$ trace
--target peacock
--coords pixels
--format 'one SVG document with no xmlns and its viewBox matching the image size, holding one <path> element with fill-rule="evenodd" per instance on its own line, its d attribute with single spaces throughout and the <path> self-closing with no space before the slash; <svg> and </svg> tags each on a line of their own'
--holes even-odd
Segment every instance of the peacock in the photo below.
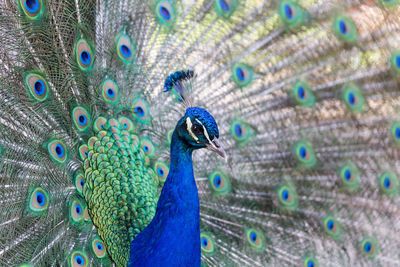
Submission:
<svg viewBox="0 0 400 267">
<path fill-rule="evenodd" d="M 306 266 L 400 266 L 400 115 L 400 0 L 175 0 L 0 0 L 0 266 Z"/>
</svg>

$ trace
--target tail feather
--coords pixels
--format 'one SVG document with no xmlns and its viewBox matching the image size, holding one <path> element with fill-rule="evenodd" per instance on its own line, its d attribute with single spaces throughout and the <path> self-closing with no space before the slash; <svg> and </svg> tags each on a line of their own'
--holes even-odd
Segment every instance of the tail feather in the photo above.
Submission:
<svg viewBox="0 0 400 267">
<path fill-rule="evenodd" d="M 334 266 L 395 265 L 399 264 L 398 249 L 398 165 L 400 137 L 398 84 L 400 71 L 398 1 L 290 1 L 120 1 L 21 1 L 13 3 L 3 1 L 0 5 L 0 107 L 0 182 L 1 186 L 0 261 L 3 265 L 66 265 L 83 264 L 109 266 L 113 260 L 120 266 L 127 262 L 130 241 L 151 219 L 152 209 L 139 196 L 151 187 L 154 202 L 168 173 L 170 136 L 182 112 L 181 98 L 172 92 L 162 93 L 165 79 L 177 70 L 193 70 L 196 75 L 187 87 L 194 104 L 204 106 L 218 121 L 223 145 L 229 157 L 227 164 L 205 151 L 195 152 L 194 169 L 200 198 L 202 263 L 209 266 L 322 265 Z M 143 178 L 132 186 L 136 196 L 119 195 L 118 199 L 111 199 L 119 190 L 101 185 L 98 199 L 93 192 L 98 174 L 108 175 L 106 169 L 122 167 L 113 161 L 124 161 L 125 152 L 139 162 L 131 170 Z M 132 218 L 135 208 L 147 217 L 142 221 L 129 221 L 133 228 L 128 230 L 125 218 Z M 110 236 L 105 233 L 110 221 L 121 223 Z M 132 202 L 133 206 L 122 212 L 123 197 Z M 119 159 L 108 160 L 110 149 Z M 89 210 L 89 205 L 99 205 L 99 210 Z M 128 234 L 118 241 L 118 233 Z M 155 184 L 142 189 L 144 183 Z"/>
</svg>

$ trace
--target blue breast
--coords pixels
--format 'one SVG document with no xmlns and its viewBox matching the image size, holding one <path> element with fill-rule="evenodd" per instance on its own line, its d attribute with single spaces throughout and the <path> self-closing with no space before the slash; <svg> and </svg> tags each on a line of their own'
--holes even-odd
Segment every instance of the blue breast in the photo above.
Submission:
<svg viewBox="0 0 400 267">
<path fill-rule="evenodd" d="M 157 207 L 156 214 L 152 221 L 132 242 L 130 255 L 129 266 L 200 266 L 200 258 L 201 254 L 200 241 L 199 212 L 199 202 L 197 188 L 193 174 L 192 159 L 192 150 L 183 148 L 184 146 L 174 133 L 172 137 L 171 148 L 171 163 L 170 170 L 162 191 Z"/>
</svg>

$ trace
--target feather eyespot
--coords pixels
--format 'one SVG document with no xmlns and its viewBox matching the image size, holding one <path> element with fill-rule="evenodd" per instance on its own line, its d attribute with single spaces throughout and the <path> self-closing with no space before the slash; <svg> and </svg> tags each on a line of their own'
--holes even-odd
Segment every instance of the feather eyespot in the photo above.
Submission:
<svg viewBox="0 0 400 267">
<path fill-rule="evenodd" d="M 141 99 L 136 99 L 138 100 L 135 100 L 132 108 L 134 117 L 140 122 L 145 123 L 148 121 L 148 110 L 147 105 L 145 101 Z"/>
<path fill-rule="evenodd" d="M 280 2 L 279 13 L 281 19 L 288 27 L 293 28 L 294 28 L 303 24 L 306 20 L 306 13 L 303 8 L 299 6 L 296 2 L 289 0 L 284 0 Z"/>
<path fill-rule="evenodd" d="M 340 234 L 340 226 L 336 219 L 330 216 L 324 219 L 324 228 L 326 233 L 332 237 L 337 238 Z"/>
<path fill-rule="evenodd" d="M 155 172 L 158 177 L 159 181 L 163 182 L 161 183 L 165 182 L 165 181 L 167 177 L 169 172 L 169 168 L 168 167 L 165 163 L 161 162 L 157 162 L 154 167 Z"/>
<path fill-rule="evenodd" d="M 382 192 L 389 195 L 396 194 L 398 189 L 398 184 L 399 184 L 397 176 L 393 173 L 389 171 L 386 171 L 380 176 L 379 181 L 380 188 Z"/>
<path fill-rule="evenodd" d="M 113 81 L 108 79 L 104 81 L 102 85 L 102 95 L 104 100 L 109 103 L 112 104 L 116 103 L 119 99 L 119 90 L 117 84 Z"/>
<path fill-rule="evenodd" d="M 34 213 L 41 213 L 48 209 L 49 201 L 49 196 L 47 192 L 47 191 L 40 187 L 36 187 L 38 188 L 33 189 L 31 193 L 30 192 L 30 197 L 28 198 L 29 210 Z"/>
<path fill-rule="evenodd" d="M 244 122 L 239 120 L 235 120 L 231 125 L 231 129 L 230 130 L 233 137 L 239 144 L 245 144 L 251 137 L 253 133 L 252 129 Z"/>
<path fill-rule="evenodd" d="M 264 244 L 264 238 L 261 232 L 253 228 L 249 228 L 251 229 L 246 229 L 246 235 L 248 243 L 252 249 L 254 249 L 260 252 L 263 250 Z"/>
<path fill-rule="evenodd" d="M 217 194 L 222 195 L 228 194 L 231 190 L 231 186 L 230 181 L 227 176 L 223 173 L 219 171 L 214 171 L 209 177 L 209 183 L 210 187 L 213 191 L 213 192 Z"/>
<path fill-rule="evenodd" d="M 141 145 L 141 149 L 144 151 L 145 155 L 151 157 L 154 153 L 154 147 L 151 141 L 144 139 L 143 141 L 142 139 Z"/>
<path fill-rule="evenodd" d="M 72 200 L 74 201 L 70 201 L 70 216 L 71 222 L 76 223 L 82 222 L 84 218 L 84 209 L 80 201 L 78 200 Z"/>
<path fill-rule="evenodd" d="M 370 258 L 374 258 L 377 252 L 377 246 L 375 241 L 370 238 L 365 238 L 361 243 L 361 249 L 364 255 L 365 255 Z"/>
<path fill-rule="evenodd" d="M 316 158 L 313 150 L 312 145 L 306 142 L 300 142 L 295 145 L 295 147 L 294 151 L 298 162 L 303 166 L 308 167 L 313 167 L 316 163 Z"/>
<path fill-rule="evenodd" d="M 84 267 L 88 266 L 88 259 L 85 253 L 81 251 L 75 251 L 71 254 L 70 261 L 70 265 L 74 267 Z"/>
<path fill-rule="evenodd" d="M 128 63 L 133 62 L 135 58 L 135 51 L 133 43 L 128 35 L 121 33 L 116 36 L 116 47 L 117 53 L 119 57 L 123 62 Z"/>
<path fill-rule="evenodd" d="M 83 188 L 85 183 L 85 179 L 84 174 L 80 171 L 76 171 L 74 175 L 74 184 L 79 194 L 82 195 L 83 193 Z"/>
<path fill-rule="evenodd" d="M 352 84 L 348 84 L 345 88 L 343 94 L 343 98 L 346 105 L 351 111 L 355 112 L 359 112 L 363 110 L 364 108 L 364 103 L 365 101 L 363 96 L 361 92 L 356 86 Z"/>
<path fill-rule="evenodd" d="M 288 186 L 285 185 L 285 186 L 280 187 L 278 190 L 278 197 L 280 204 L 287 208 L 295 208 L 297 204 L 297 198 L 294 190 Z"/>
<path fill-rule="evenodd" d="M 207 255 L 211 255 L 215 252 L 215 248 L 214 241 L 211 237 L 211 236 L 205 233 L 201 233 L 200 236 L 200 240 L 201 248 L 202 252 L 203 252 Z"/>
<path fill-rule="evenodd" d="M 359 173 L 358 169 L 352 162 L 345 164 L 340 170 L 340 174 L 343 186 L 347 188 L 348 189 L 355 189 L 358 187 Z"/>
<path fill-rule="evenodd" d="M 304 267 L 318 267 L 318 263 L 316 259 L 312 257 L 309 257 L 305 259 L 304 262 Z"/>
<path fill-rule="evenodd" d="M 235 10 L 237 6 L 238 5 L 237 0 L 215 0 L 217 12 L 225 18 L 227 18 L 231 16 Z"/>
<path fill-rule="evenodd" d="M 76 43 L 75 50 L 76 56 L 76 60 L 80 69 L 85 71 L 91 69 L 93 66 L 94 59 L 94 55 L 93 50 L 87 41 L 83 39 L 81 39 Z"/>
<path fill-rule="evenodd" d="M 72 110 L 72 114 L 71 115 L 75 126 L 78 130 L 79 131 L 85 131 L 89 128 L 91 120 L 90 116 L 87 110 L 83 107 L 76 107 Z"/>
<path fill-rule="evenodd" d="M 54 161 L 59 163 L 63 163 L 66 161 L 67 157 L 67 152 L 65 146 L 63 142 L 59 140 L 52 140 L 54 141 L 50 141 L 47 146 L 48 152 L 50 156 Z"/>
<path fill-rule="evenodd" d="M 242 63 L 238 63 L 234 65 L 232 70 L 233 74 L 233 78 L 236 84 L 241 87 L 244 87 L 248 85 L 252 82 L 254 73 L 253 69 L 246 65 Z"/>
<path fill-rule="evenodd" d="M 304 82 L 298 81 L 300 82 L 296 82 L 292 90 L 292 93 L 297 104 L 301 105 L 302 106 L 312 106 L 315 102 L 315 98 L 313 94 L 308 85 Z"/>
<path fill-rule="evenodd" d="M 170 26 L 174 23 L 175 19 L 175 10 L 173 4 L 169 1 L 158 1 L 160 2 L 156 5 L 156 9 L 155 12 L 159 21 L 162 25 L 169 26 Z"/>
<path fill-rule="evenodd" d="M 356 27 L 354 23 L 350 18 L 343 16 L 338 16 L 335 18 L 334 25 L 334 29 L 336 34 L 338 38 L 345 42 L 349 43 L 353 43 L 357 41 L 358 36 Z"/>
<path fill-rule="evenodd" d="M 119 120 L 120 123 L 122 128 L 123 129 L 129 132 L 133 133 L 134 131 L 134 127 L 133 123 L 129 118 L 125 117 L 120 117 Z"/>
<path fill-rule="evenodd" d="M 20 0 L 19 2 L 25 15 L 30 19 L 33 20 L 40 18 L 40 17 L 43 12 L 43 4 L 42 0 Z"/>
<path fill-rule="evenodd" d="M 106 250 L 104 244 L 99 238 L 95 238 L 92 242 L 92 249 L 97 258 L 104 258 L 107 254 L 106 255 Z"/>
<path fill-rule="evenodd" d="M 105 130 L 107 123 L 107 119 L 104 117 L 98 117 L 95 121 L 93 127 L 96 133 L 100 133 L 98 132 Z"/>
<path fill-rule="evenodd" d="M 47 99 L 49 95 L 49 87 L 47 82 L 44 78 L 44 77 L 36 73 L 31 72 L 26 74 L 25 75 L 25 82 L 26 88 L 30 95 L 34 99 L 41 102 Z"/>
</svg>

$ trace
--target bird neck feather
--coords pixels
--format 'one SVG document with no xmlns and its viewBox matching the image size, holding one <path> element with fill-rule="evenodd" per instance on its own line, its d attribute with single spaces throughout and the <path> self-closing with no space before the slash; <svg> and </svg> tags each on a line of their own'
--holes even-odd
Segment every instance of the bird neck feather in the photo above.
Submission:
<svg viewBox="0 0 400 267">
<path fill-rule="evenodd" d="M 193 205 L 198 206 L 199 201 L 198 198 L 197 188 L 194 177 L 193 171 L 192 154 L 193 150 L 179 138 L 177 132 L 175 131 L 172 136 L 171 145 L 171 161 L 169 173 L 162 191 L 160 198 L 159 205 L 163 205 L 163 201 L 168 202 L 175 201 L 174 205 L 183 206 L 189 205 L 193 209 Z"/>
</svg>

